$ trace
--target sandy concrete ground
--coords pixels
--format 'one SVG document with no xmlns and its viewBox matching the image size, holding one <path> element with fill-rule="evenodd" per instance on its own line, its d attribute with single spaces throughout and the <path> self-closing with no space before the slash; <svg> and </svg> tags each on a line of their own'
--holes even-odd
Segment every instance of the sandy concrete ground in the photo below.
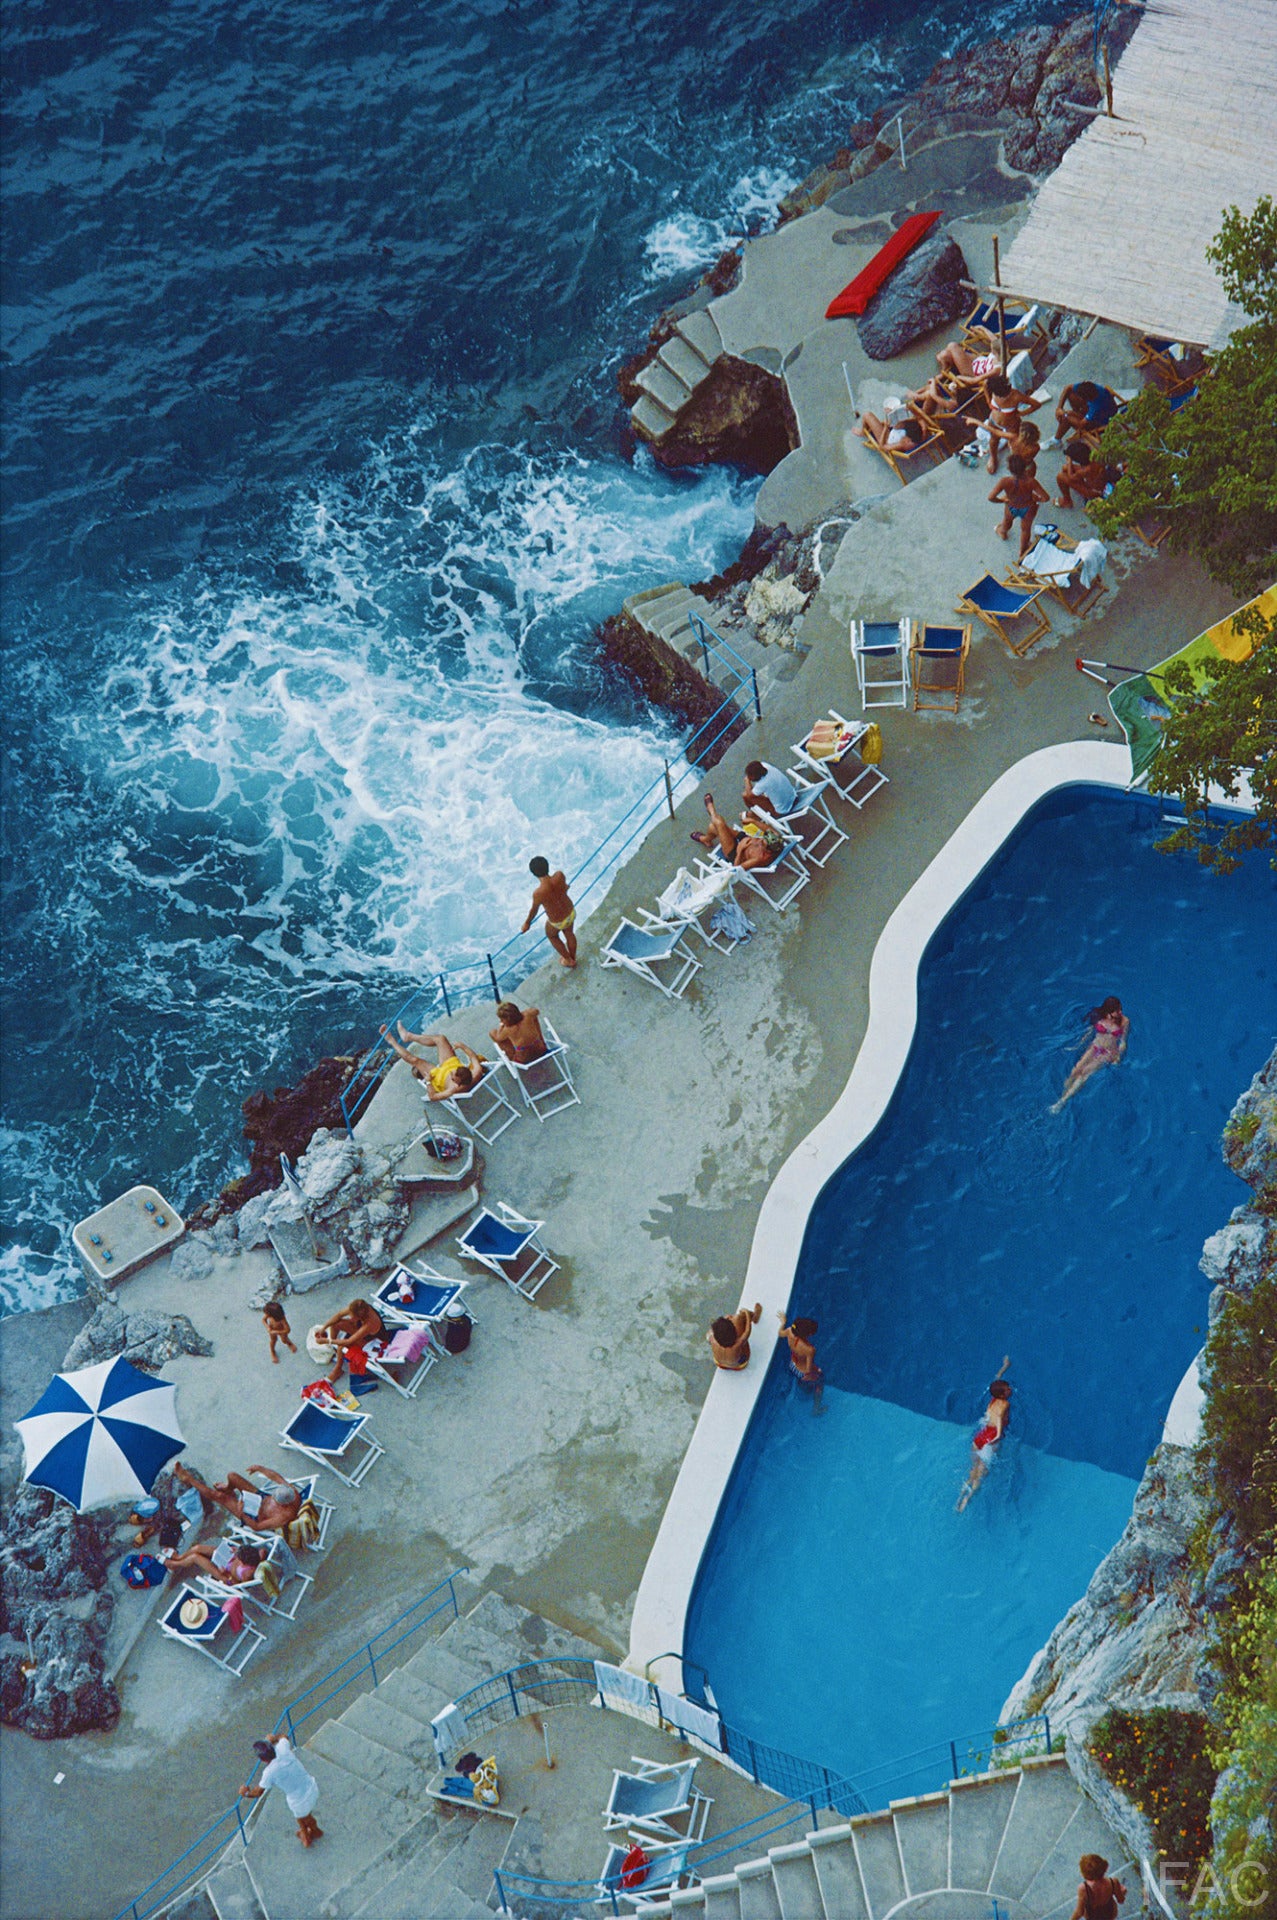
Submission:
<svg viewBox="0 0 1277 1920">
<path fill-rule="evenodd" d="M 469 1353 L 436 1369 L 412 1405 L 382 1389 L 369 1406 L 386 1455 L 357 1494 L 331 1482 L 336 1540 L 297 1623 L 273 1625 L 267 1646 L 238 1684 L 146 1628 L 120 1673 L 124 1713 L 115 1733 L 44 1745 L 4 1730 L 5 1865 L 0 1911 L 11 1920 L 64 1920 L 111 1913 L 227 1804 L 244 1768 L 247 1744 L 287 1702 L 455 1565 L 470 1564 L 481 1581 L 620 1652 L 640 1574 L 710 1378 L 706 1324 L 735 1303 L 760 1203 L 772 1174 L 844 1085 L 865 1025 L 869 956 L 889 913 L 980 794 L 1012 762 L 1042 745 L 1085 736 L 1099 690 L 1073 671 L 1077 624 L 1056 609 L 1052 633 L 1022 662 L 978 628 L 961 715 L 882 714 L 889 784 L 851 824 L 851 841 L 783 917 L 744 895 L 757 936 L 732 956 L 710 955 L 684 1003 L 672 1005 L 630 975 L 599 970 L 596 951 L 623 911 L 652 899 L 689 855 L 688 830 L 704 818 L 696 795 L 644 842 L 585 929 L 576 973 L 550 963 L 518 995 L 546 1009 L 568 1044 L 583 1105 L 542 1125 L 527 1115 L 485 1154 L 485 1192 L 547 1221 L 545 1239 L 564 1267 L 531 1305 L 490 1279 L 475 1279 L 476 1335 Z M 951 618 L 954 595 L 1006 558 L 984 476 L 949 464 L 901 489 L 876 462 L 892 491 L 852 527 L 801 631 L 808 658 L 707 782 L 728 809 L 752 756 L 788 765 L 791 745 L 827 706 L 858 711 L 846 631 L 851 615 Z M 162 1262 L 128 1283 L 127 1300 L 186 1310 L 217 1351 L 171 1363 L 191 1460 L 209 1475 L 259 1461 L 288 1466 L 274 1439 L 315 1366 L 302 1357 L 271 1368 L 259 1319 L 247 1306 L 266 1257 L 223 1260 L 208 1279 L 177 1283 Z M 1085 626 L 1085 652 L 1138 665 L 1152 664 L 1228 610 L 1230 600 L 1188 564 L 1143 559 Z M 371 1137 L 399 1137 L 418 1121 L 419 1094 L 398 1067 L 364 1123 Z M 777 273 L 777 322 L 758 345 L 790 353 L 835 288 L 820 281 L 791 325 Z M 335 1281 L 294 1304 L 294 1327 L 322 1318 L 354 1290 Z M 482 1007 L 458 1015 L 453 1034 L 482 1046 L 492 1014 Z M 833 245 L 839 286 L 855 272 L 855 247 Z M 448 1238 L 432 1251 L 445 1271 L 462 1272 Z M 822 208 L 811 232 L 832 232 L 839 216 Z M 1086 523 L 1052 509 L 1049 517 L 1080 531 Z"/>
</svg>

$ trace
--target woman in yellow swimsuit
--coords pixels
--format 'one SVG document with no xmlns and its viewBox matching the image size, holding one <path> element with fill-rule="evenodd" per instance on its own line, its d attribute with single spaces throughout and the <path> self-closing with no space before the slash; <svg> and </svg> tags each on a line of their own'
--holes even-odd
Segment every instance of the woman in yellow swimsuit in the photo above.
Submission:
<svg viewBox="0 0 1277 1920">
<path fill-rule="evenodd" d="M 400 1058 L 406 1062 L 417 1079 L 425 1083 L 426 1097 L 431 1103 L 468 1092 L 482 1080 L 488 1062 L 463 1042 L 454 1044 L 443 1034 L 414 1034 L 399 1022 L 399 1032 L 403 1045 L 386 1026 L 380 1029 L 381 1035 Z M 436 1047 L 437 1063 L 433 1066 L 408 1049 L 413 1044 Z"/>
</svg>

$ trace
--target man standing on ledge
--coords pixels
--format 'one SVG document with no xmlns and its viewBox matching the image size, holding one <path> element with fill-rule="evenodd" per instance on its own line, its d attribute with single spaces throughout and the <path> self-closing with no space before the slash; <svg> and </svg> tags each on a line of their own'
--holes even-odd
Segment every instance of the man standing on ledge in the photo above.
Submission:
<svg viewBox="0 0 1277 1920">
<path fill-rule="evenodd" d="M 565 967 L 572 968 L 576 966 L 577 942 L 573 929 L 576 911 L 567 891 L 566 875 L 560 870 L 551 874 L 548 859 L 537 855 L 530 862 L 530 870 L 537 882 L 533 895 L 531 908 L 520 931 L 528 932 L 539 911 L 544 910 L 546 919 L 546 937 Z"/>
</svg>

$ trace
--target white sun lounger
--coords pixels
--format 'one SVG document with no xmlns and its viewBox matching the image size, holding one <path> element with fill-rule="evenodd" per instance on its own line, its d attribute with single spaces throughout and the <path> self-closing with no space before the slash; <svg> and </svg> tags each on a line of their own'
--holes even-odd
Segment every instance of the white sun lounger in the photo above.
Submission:
<svg viewBox="0 0 1277 1920">
<path fill-rule="evenodd" d="M 541 1028 L 547 1044 L 547 1051 L 535 1060 L 522 1063 L 505 1058 L 504 1065 L 514 1078 L 527 1107 L 541 1122 L 580 1103 L 567 1060 L 568 1048 L 547 1018 L 541 1017 Z"/>
<path fill-rule="evenodd" d="M 657 1907 L 666 1907 L 671 1891 L 682 1885 L 685 1879 L 688 1885 L 695 1885 L 699 1876 L 688 1866 L 688 1856 L 694 1844 L 690 1841 L 654 1846 L 644 1839 L 643 1844 L 649 1863 L 639 1884 L 627 1887 L 621 1884 L 622 1869 L 629 1850 L 628 1846 L 611 1844 L 596 1889 L 599 1904 L 611 1910 L 613 1899 L 627 1903 L 636 1915 L 650 1913 Z"/>
<path fill-rule="evenodd" d="M 619 927 L 600 951 L 600 963 L 606 967 L 620 967 L 632 972 L 670 999 L 680 999 L 702 964 L 684 943 L 682 925 L 660 932 L 641 927 L 624 917 Z"/>
<path fill-rule="evenodd" d="M 199 1627 L 186 1627 L 181 1620 L 181 1609 L 186 1601 L 205 1598 L 190 1586 L 184 1585 L 157 1624 L 164 1635 L 197 1651 L 225 1672 L 241 1678 L 247 1663 L 265 1641 L 265 1636 L 246 1621 L 237 1632 L 231 1627 L 223 1604 L 209 1601 L 206 1619 Z M 223 1597 L 229 1597 L 228 1590 L 222 1589 Z M 218 1649 L 219 1638 L 223 1640 L 222 1649 Z"/>
<path fill-rule="evenodd" d="M 895 622 L 869 622 L 853 619 L 850 630 L 851 651 L 863 711 L 872 708 L 905 708 L 908 703 L 910 688 L 910 621 L 903 618 Z"/>
<path fill-rule="evenodd" d="M 630 1828 L 690 1844 L 702 1840 L 712 1801 L 695 1788 L 696 1760 L 667 1764 L 632 1757 L 633 1772 L 615 1770 L 609 1801 L 603 1813 L 605 1829 Z M 686 1818 L 681 1830 L 671 1823 Z"/>
<path fill-rule="evenodd" d="M 519 1111 L 508 1099 L 501 1084 L 501 1070 L 506 1063 L 502 1060 L 488 1064 L 482 1078 L 467 1092 L 450 1094 L 440 1103 L 477 1138 L 488 1144 L 492 1143 L 519 1118 Z"/>
</svg>

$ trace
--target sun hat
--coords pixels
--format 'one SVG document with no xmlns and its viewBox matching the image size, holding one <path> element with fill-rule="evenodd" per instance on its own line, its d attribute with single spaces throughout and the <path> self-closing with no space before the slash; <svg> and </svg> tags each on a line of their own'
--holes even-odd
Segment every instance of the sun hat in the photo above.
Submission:
<svg viewBox="0 0 1277 1920">
<path fill-rule="evenodd" d="M 188 1629 L 194 1630 L 204 1625 L 209 1616 L 209 1607 L 205 1600 L 192 1596 L 183 1602 L 179 1616 L 181 1624 Z"/>
</svg>

